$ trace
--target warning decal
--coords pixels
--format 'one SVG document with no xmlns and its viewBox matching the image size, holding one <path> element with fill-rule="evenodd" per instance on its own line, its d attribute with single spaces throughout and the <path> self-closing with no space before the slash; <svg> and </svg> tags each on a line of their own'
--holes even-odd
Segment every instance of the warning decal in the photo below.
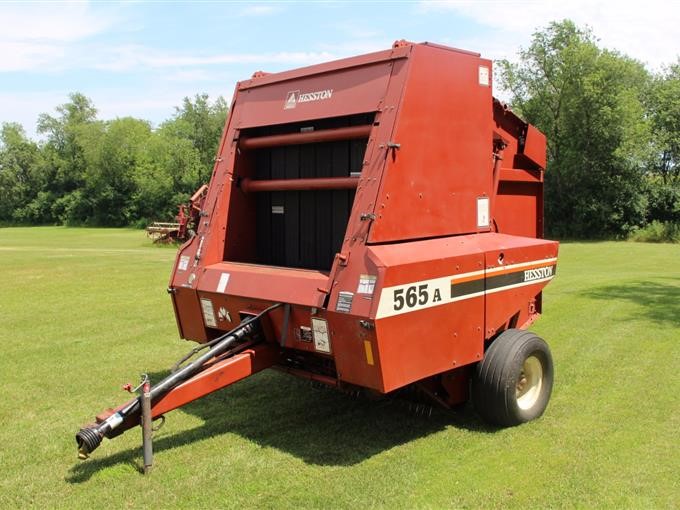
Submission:
<svg viewBox="0 0 680 510">
<path fill-rule="evenodd" d="M 214 308 L 211 300 L 206 298 L 201 298 L 200 301 L 203 314 L 204 321 L 206 326 L 211 327 L 216 327 L 217 325 L 214 312 Z"/>
<path fill-rule="evenodd" d="M 359 294 L 363 294 L 372 295 L 374 292 L 375 285 L 377 277 L 374 275 L 361 274 L 359 278 L 359 282 L 356 293 Z"/>
<path fill-rule="evenodd" d="M 320 352 L 330 353 L 330 343 L 328 331 L 327 321 L 323 319 L 314 317 L 311 319 L 312 323 L 312 331 L 315 349 Z"/>
<path fill-rule="evenodd" d="M 179 261 L 178 268 L 179 271 L 183 271 L 187 270 L 189 263 L 190 257 L 186 255 L 182 255 L 184 256 L 181 256 Z"/>
</svg>

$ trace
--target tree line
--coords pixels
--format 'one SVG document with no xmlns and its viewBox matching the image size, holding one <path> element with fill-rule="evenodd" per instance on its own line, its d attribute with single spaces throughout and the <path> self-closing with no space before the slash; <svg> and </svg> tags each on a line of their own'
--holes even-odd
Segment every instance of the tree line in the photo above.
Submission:
<svg viewBox="0 0 680 510">
<path fill-rule="evenodd" d="M 518 62 L 503 61 L 499 62 L 501 83 L 510 92 L 512 107 L 527 121 L 535 125 L 548 137 L 548 162 L 545 178 L 545 207 L 547 228 L 550 234 L 559 237 L 584 238 L 625 237 L 650 224 L 662 236 L 680 241 L 680 60 L 658 73 L 651 73 L 639 62 L 616 51 L 601 48 L 592 32 L 567 20 L 554 23 L 535 33 L 528 48 L 520 50 Z"/>
<path fill-rule="evenodd" d="M 38 117 L 37 132 L 45 138 L 40 143 L 29 139 L 18 123 L 4 123 L 0 131 L 0 224 L 49 224 L 111 226 L 144 226 L 154 220 L 170 220 L 177 212 L 177 205 L 184 202 L 203 183 L 208 182 L 212 170 L 214 157 L 229 107 L 221 96 L 212 102 L 206 94 L 184 99 L 171 118 L 154 130 L 148 121 L 128 117 L 107 121 L 99 120 L 93 101 L 79 93 L 72 93 L 67 103 L 56 108 L 56 115 L 43 114 Z"/>
<path fill-rule="evenodd" d="M 535 33 L 529 46 L 520 50 L 517 61 L 501 61 L 496 64 L 501 85 L 509 92 L 511 105 L 518 114 L 545 133 L 548 140 L 548 163 L 545 178 L 545 205 L 547 234 L 564 238 L 621 238 L 652 228 L 660 238 L 680 240 L 680 60 L 659 72 L 650 72 L 643 64 L 621 53 L 601 47 L 592 32 L 567 20 L 553 23 Z M 148 121 L 128 117 L 107 121 L 98 120 L 92 100 L 75 92 L 67 103 L 58 107 L 55 115 L 41 114 L 36 130 L 43 138 L 39 143 L 28 138 L 18 123 L 4 123 L 0 131 L 0 224 L 56 224 L 106 226 L 145 225 L 153 220 L 170 220 L 189 195 L 209 178 L 228 107 L 223 97 L 213 101 L 205 94 L 185 99 L 172 117 L 154 130 Z"/>
</svg>

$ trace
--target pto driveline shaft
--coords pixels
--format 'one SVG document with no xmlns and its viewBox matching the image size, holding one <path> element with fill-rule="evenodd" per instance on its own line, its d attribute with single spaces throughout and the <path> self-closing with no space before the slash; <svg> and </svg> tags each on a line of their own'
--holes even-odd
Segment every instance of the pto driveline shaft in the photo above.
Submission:
<svg viewBox="0 0 680 510">
<path fill-rule="evenodd" d="M 212 348 L 188 365 L 173 373 L 152 387 L 150 393 L 152 402 L 163 396 L 176 386 L 200 372 L 206 362 L 227 352 L 236 343 L 254 332 L 261 314 L 246 320 L 236 328 L 223 336 Z M 101 423 L 91 427 L 82 428 L 76 435 L 76 439 L 78 447 L 79 458 L 84 459 L 98 447 L 104 437 L 110 437 L 111 433 L 124 421 L 134 415 L 139 414 L 141 406 L 141 397 L 138 397 L 110 416 Z"/>
</svg>

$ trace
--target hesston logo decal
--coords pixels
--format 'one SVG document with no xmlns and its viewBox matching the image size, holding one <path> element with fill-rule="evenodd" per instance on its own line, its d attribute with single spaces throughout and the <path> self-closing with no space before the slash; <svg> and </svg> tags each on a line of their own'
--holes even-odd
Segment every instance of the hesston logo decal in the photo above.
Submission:
<svg viewBox="0 0 680 510">
<path fill-rule="evenodd" d="M 531 281 L 546 278 L 553 276 L 553 270 L 554 266 L 547 267 L 543 267 L 524 271 L 524 282 Z"/>
<path fill-rule="evenodd" d="M 332 97 L 333 89 L 325 89 L 327 90 L 322 90 L 310 92 L 300 92 L 300 90 L 291 91 L 287 93 L 284 105 L 284 109 L 291 109 L 296 107 L 297 103 L 301 103 L 315 101 L 330 99 Z"/>
</svg>

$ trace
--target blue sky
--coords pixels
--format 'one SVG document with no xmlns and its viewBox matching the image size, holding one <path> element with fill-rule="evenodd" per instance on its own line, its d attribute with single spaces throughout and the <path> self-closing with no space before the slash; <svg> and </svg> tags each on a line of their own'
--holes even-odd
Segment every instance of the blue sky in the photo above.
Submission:
<svg viewBox="0 0 680 510">
<path fill-rule="evenodd" d="M 677 25 L 680 20 L 680 0 L 617 1 L 457 0 L 449 1 L 377 2 L 86 2 L 0 2 L 0 122 L 21 121 L 29 135 L 35 136 L 35 123 L 39 112 L 53 112 L 55 106 L 66 101 L 69 92 L 80 91 L 92 99 L 104 119 L 130 115 L 158 123 L 170 116 L 183 97 L 201 92 L 230 99 L 236 80 L 248 78 L 256 69 L 273 72 L 386 48 L 396 39 L 437 42 L 481 52 L 486 58 L 514 58 L 520 46 L 527 46 L 532 32 L 552 20 L 567 17 L 591 26 L 603 45 L 623 51 L 656 69 L 675 60 L 679 52 Z"/>
</svg>

